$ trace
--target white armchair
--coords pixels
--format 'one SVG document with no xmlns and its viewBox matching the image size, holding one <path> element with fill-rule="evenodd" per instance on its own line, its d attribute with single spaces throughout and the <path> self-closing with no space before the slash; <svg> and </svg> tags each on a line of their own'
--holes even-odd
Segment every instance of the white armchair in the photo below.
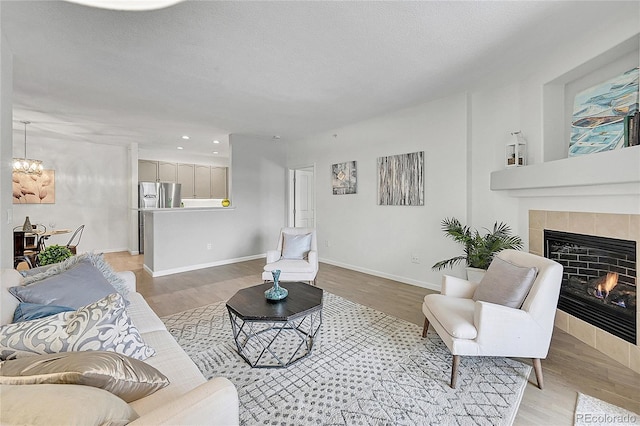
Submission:
<svg viewBox="0 0 640 426">
<path fill-rule="evenodd" d="M 285 227 L 281 229 L 279 237 L 277 249 L 267 251 L 266 265 L 262 274 L 262 278 L 265 282 L 269 281 L 273 281 L 272 271 L 277 270 L 281 270 L 280 281 L 307 281 L 311 284 L 315 285 L 315 280 L 318 270 L 318 256 L 316 230 L 312 228 Z M 295 243 L 295 248 L 292 255 L 292 247 Z M 300 245 L 304 239 L 304 247 Z M 302 238 L 308 235 L 311 237 Z"/>
<path fill-rule="evenodd" d="M 552 335 L 563 270 L 560 264 L 549 259 L 528 253 L 514 250 L 505 250 L 497 254 L 498 258 L 522 267 L 535 267 L 538 271 L 530 290 L 519 309 L 483 301 L 474 301 L 473 297 L 478 283 L 449 276 L 443 276 L 441 293 L 425 296 L 422 308 L 425 318 L 423 337 L 425 337 L 430 324 L 453 355 L 451 378 L 451 387 L 455 388 L 458 374 L 457 369 L 461 356 L 491 356 L 532 358 L 539 389 L 543 389 L 543 379 L 540 359 L 546 358 L 549 348 Z"/>
</svg>

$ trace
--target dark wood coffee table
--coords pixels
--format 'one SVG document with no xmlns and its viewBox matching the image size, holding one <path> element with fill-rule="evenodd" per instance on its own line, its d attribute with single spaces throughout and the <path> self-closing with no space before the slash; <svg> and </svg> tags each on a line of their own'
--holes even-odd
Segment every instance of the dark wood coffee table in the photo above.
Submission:
<svg viewBox="0 0 640 426">
<path fill-rule="evenodd" d="M 258 285 L 240 290 L 226 303 L 230 318 L 235 343 L 239 354 L 251 367 L 262 368 L 280 368 L 287 367 L 307 356 L 311 353 L 314 341 L 322 322 L 323 289 L 300 282 L 287 282 L 280 285 L 289 291 L 288 297 L 280 301 L 270 301 L 265 298 L 264 292 L 272 287 L 272 283 Z"/>
</svg>

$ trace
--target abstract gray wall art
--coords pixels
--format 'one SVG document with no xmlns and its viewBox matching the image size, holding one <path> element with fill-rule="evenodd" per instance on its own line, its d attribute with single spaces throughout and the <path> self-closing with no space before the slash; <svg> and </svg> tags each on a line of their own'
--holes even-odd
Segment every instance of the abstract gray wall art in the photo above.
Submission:
<svg viewBox="0 0 640 426">
<path fill-rule="evenodd" d="M 378 205 L 393 205 L 420 206 L 424 205 L 424 151 L 378 158 Z"/>
<path fill-rule="evenodd" d="M 357 193 L 357 174 L 356 161 L 351 161 L 342 163 L 334 164 L 332 166 L 332 187 L 333 195 L 353 194 Z"/>
</svg>

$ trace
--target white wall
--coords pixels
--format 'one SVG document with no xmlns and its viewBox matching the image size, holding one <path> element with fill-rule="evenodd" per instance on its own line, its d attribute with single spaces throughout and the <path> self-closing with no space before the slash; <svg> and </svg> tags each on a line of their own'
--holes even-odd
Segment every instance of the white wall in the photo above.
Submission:
<svg viewBox="0 0 640 426">
<path fill-rule="evenodd" d="M 518 235 L 517 204 L 505 194 L 490 191 L 490 172 L 504 168 L 505 158 L 505 145 L 513 139 L 512 132 L 521 130 L 519 100 L 520 96 L 518 86 L 512 84 L 504 87 L 475 92 L 471 96 L 471 143 L 470 192 L 471 225 L 479 229 L 484 227 L 489 228 L 497 221 L 507 223 Z"/>
<path fill-rule="evenodd" d="M 232 260 L 239 260 L 264 256 L 266 250 L 276 248 L 280 228 L 285 225 L 285 155 L 283 143 L 246 136 L 231 135 L 232 152 L 231 159 L 231 205 L 230 209 L 206 210 L 173 209 L 153 213 L 153 247 L 151 252 L 145 245 L 145 265 L 157 276 L 227 263 Z M 256 282 L 260 282 L 260 277 L 256 275 Z M 146 258 L 152 254 L 154 259 Z M 211 249 L 206 248 L 211 242 Z"/>
<path fill-rule="evenodd" d="M 128 250 L 129 242 L 129 216 L 130 173 L 128 148 L 117 146 L 75 141 L 71 142 L 63 139 L 48 139 L 30 135 L 27 127 L 28 155 L 33 158 L 42 159 L 45 169 L 55 169 L 55 204 L 13 204 L 13 226 L 22 225 L 28 215 L 32 224 L 41 223 L 48 227 L 53 220 L 57 228 L 65 228 L 74 229 L 85 223 L 85 227 L 81 242 L 78 248 L 78 252 L 93 251 L 103 252 Z M 14 151 L 19 153 L 23 152 L 24 130 L 13 133 Z M 71 234 L 50 237 L 48 244 L 66 244 Z"/>
<path fill-rule="evenodd" d="M 461 254 L 460 247 L 445 238 L 440 231 L 440 220 L 453 215 L 474 228 L 490 227 L 496 221 L 505 221 L 528 245 L 528 209 L 549 209 L 573 211 L 603 211 L 603 205 L 612 204 L 605 212 L 639 213 L 640 197 L 636 194 L 621 194 L 602 197 L 579 194 L 569 196 L 514 198 L 506 191 L 490 191 L 490 173 L 504 168 L 504 151 L 513 131 L 522 131 L 528 142 L 528 162 L 535 165 L 545 158 L 545 144 L 568 144 L 568 135 L 556 141 L 543 141 L 544 129 L 544 85 L 637 35 L 640 22 L 639 4 L 630 2 L 616 9 L 596 27 L 570 40 L 560 40 L 546 62 L 531 64 L 530 75 L 515 75 L 501 87 L 485 87 L 466 95 L 462 94 L 313 136 L 291 143 L 288 154 L 288 167 L 316 164 L 316 212 L 321 261 L 328 262 L 422 286 L 439 286 L 441 272 L 434 272 L 429 268 L 435 261 Z M 376 205 L 376 157 L 425 149 L 426 155 L 426 205 L 422 207 L 385 207 Z M 331 196 L 330 181 L 330 164 L 353 160 L 358 161 L 358 195 Z M 565 99 L 558 97 L 558 128 L 562 133 L 564 124 Z M 419 254 L 421 264 L 417 265 L 410 262 L 411 253 Z M 563 152 L 564 146 L 552 145 L 556 152 Z M 553 179 L 563 179 L 561 173 Z M 452 273 L 462 275 L 457 268 Z"/>
<path fill-rule="evenodd" d="M 425 287 L 439 287 L 441 272 L 431 272 L 431 265 L 438 261 L 461 253 L 459 245 L 445 239 L 440 229 L 440 220 L 453 215 L 465 223 L 467 203 L 467 100 L 466 95 L 460 94 L 433 102 L 306 138 L 289 144 L 287 163 L 289 167 L 315 164 L 316 180 L 316 224 L 318 232 L 319 254 L 322 261 Z M 377 206 L 377 157 L 406 153 L 425 150 L 425 206 Z M 357 195 L 332 195 L 330 171 L 333 163 L 357 161 Z M 411 254 L 419 256 L 419 265 L 411 262 Z"/>
<path fill-rule="evenodd" d="M 13 72 L 12 53 L 0 27 L 0 139 L 3 143 L 0 143 L 0 268 L 12 268 L 13 264 L 12 201 L 11 180 L 12 166 L 12 146 L 11 142 L 12 136 L 12 98 Z M 0 1 L 0 18 L 2 14 L 2 5 Z"/>
<path fill-rule="evenodd" d="M 579 42 L 559 44 L 557 49 L 549 55 L 547 62 L 536 64 L 531 75 L 525 76 L 513 86 L 491 91 L 478 92 L 473 94 L 474 110 L 473 122 L 474 144 L 499 152 L 504 149 L 504 140 L 482 136 L 477 130 L 480 126 L 478 118 L 483 111 L 492 111 L 493 117 L 491 123 L 500 123 L 499 117 L 509 117 L 501 123 L 514 123 L 512 130 L 522 130 L 528 142 L 528 164 L 541 164 L 544 158 L 565 162 L 566 167 L 555 167 L 553 176 L 544 175 L 544 179 L 559 182 L 571 175 L 576 159 L 557 159 L 560 152 L 566 156 L 569 139 L 566 123 L 568 111 L 567 103 L 571 103 L 576 92 L 600 81 L 606 80 L 640 62 L 638 43 L 640 23 L 640 5 L 636 2 L 630 2 L 614 12 L 618 18 L 610 17 L 617 23 L 583 33 Z M 543 210 L 639 214 L 640 210 L 640 194 L 636 186 L 625 185 L 621 183 L 609 191 L 598 188 L 591 193 L 587 188 L 576 187 L 572 188 L 514 192 L 513 202 L 505 205 L 517 205 L 516 227 L 523 238 L 528 241 L 528 210 Z M 473 196 L 478 199 L 485 197 L 492 201 L 490 208 L 495 210 L 496 197 L 509 198 L 508 191 L 491 192 L 485 188 L 474 187 Z M 611 156 L 604 153 L 592 155 L 599 160 L 597 168 L 615 170 L 617 163 L 610 160 Z M 473 169 L 474 180 L 487 178 L 488 169 Z M 640 182 L 640 166 L 635 172 L 634 182 Z M 508 206 L 510 216 L 514 213 Z M 497 95 L 504 92 L 503 98 Z M 548 132 L 545 127 L 554 129 Z M 632 170 L 627 175 L 634 175 Z"/>
</svg>

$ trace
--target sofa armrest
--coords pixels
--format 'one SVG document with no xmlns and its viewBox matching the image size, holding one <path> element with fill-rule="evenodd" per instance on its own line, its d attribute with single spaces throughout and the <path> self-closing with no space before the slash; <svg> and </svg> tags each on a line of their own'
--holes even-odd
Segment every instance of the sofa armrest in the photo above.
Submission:
<svg viewBox="0 0 640 426">
<path fill-rule="evenodd" d="M 236 388 L 227 378 L 219 377 L 210 380 L 193 389 L 179 398 L 142 416 L 129 424 L 134 426 L 149 425 L 239 425 L 239 402 Z"/>
<path fill-rule="evenodd" d="M 318 252 L 313 250 L 312 250 L 308 252 L 308 256 L 307 259 L 310 264 L 314 265 L 318 265 Z"/>
<path fill-rule="evenodd" d="M 267 264 L 276 262 L 276 261 L 280 260 L 281 256 L 281 252 L 278 250 L 268 250 L 266 254 L 266 262 Z"/>
<path fill-rule="evenodd" d="M 471 299 L 478 285 L 478 283 L 473 282 L 463 279 L 447 275 L 443 275 L 442 280 L 441 290 L 441 294 L 454 297 L 464 298 Z"/>
<path fill-rule="evenodd" d="M 123 280 L 127 288 L 132 292 L 136 292 L 136 278 L 135 274 L 131 271 L 124 271 L 120 272 L 116 272 L 116 275 Z"/>
</svg>

